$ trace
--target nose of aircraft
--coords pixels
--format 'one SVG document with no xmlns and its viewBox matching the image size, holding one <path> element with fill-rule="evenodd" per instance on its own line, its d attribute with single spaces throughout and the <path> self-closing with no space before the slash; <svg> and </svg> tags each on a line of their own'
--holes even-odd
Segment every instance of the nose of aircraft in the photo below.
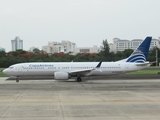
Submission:
<svg viewBox="0 0 160 120">
<path fill-rule="evenodd" d="M 8 69 L 4 69 L 2 72 L 6 74 L 8 73 L 7 70 Z"/>
</svg>

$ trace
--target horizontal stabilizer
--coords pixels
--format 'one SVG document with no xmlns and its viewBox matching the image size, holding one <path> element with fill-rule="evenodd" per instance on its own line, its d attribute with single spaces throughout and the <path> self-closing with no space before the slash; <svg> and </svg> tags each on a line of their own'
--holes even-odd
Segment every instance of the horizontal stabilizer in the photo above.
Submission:
<svg viewBox="0 0 160 120">
<path fill-rule="evenodd" d="M 152 62 L 148 62 L 142 63 L 137 63 L 136 66 L 141 66 L 152 65 L 154 63 L 156 63 L 156 61 Z"/>
</svg>

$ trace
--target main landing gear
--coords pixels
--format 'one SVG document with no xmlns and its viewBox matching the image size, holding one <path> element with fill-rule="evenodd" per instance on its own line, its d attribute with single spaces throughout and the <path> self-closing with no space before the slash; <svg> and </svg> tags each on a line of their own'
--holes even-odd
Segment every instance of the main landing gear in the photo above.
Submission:
<svg viewBox="0 0 160 120">
<path fill-rule="evenodd" d="M 19 79 L 17 77 L 16 80 L 17 84 L 19 81 Z"/>
<path fill-rule="evenodd" d="M 77 82 L 81 82 L 82 81 L 81 77 L 77 77 Z"/>
</svg>

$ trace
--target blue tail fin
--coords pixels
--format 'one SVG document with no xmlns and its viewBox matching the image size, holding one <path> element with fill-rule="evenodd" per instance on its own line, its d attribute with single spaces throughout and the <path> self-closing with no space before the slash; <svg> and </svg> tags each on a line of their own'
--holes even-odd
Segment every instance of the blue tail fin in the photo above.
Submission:
<svg viewBox="0 0 160 120">
<path fill-rule="evenodd" d="M 148 52 L 149 52 L 150 45 L 152 38 L 153 37 L 146 37 L 146 38 L 134 52 L 127 58 L 126 62 L 130 62 L 141 63 L 145 63 L 148 56 Z"/>
</svg>

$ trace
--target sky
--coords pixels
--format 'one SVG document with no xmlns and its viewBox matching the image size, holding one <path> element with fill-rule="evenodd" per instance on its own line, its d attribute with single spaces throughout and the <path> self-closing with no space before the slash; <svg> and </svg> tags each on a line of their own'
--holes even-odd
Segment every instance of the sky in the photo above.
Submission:
<svg viewBox="0 0 160 120">
<path fill-rule="evenodd" d="M 60 42 L 63 40 L 68 40 L 72 42 L 76 43 L 77 47 L 91 47 L 95 45 L 101 46 L 104 39 L 108 39 L 108 43 L 113 43 L 113 38 L 128 39 L 128 40 L 137 39 L 143 39 L 147 36 L 151 36 L 157 39 L 160 37 L 160 0 L 0 0 L 0 47 L 6 48 L 6 51 L 11 51 L 11 40 L 15 39 L 16 36 L 18 36 L 23 40 L 23 44 L 24 50 L 29 50 L 29 48 L 33 46 L 42 49 L 42 46 L 47 45 L 49 41 L 56 41 Z"/>
</svg>

